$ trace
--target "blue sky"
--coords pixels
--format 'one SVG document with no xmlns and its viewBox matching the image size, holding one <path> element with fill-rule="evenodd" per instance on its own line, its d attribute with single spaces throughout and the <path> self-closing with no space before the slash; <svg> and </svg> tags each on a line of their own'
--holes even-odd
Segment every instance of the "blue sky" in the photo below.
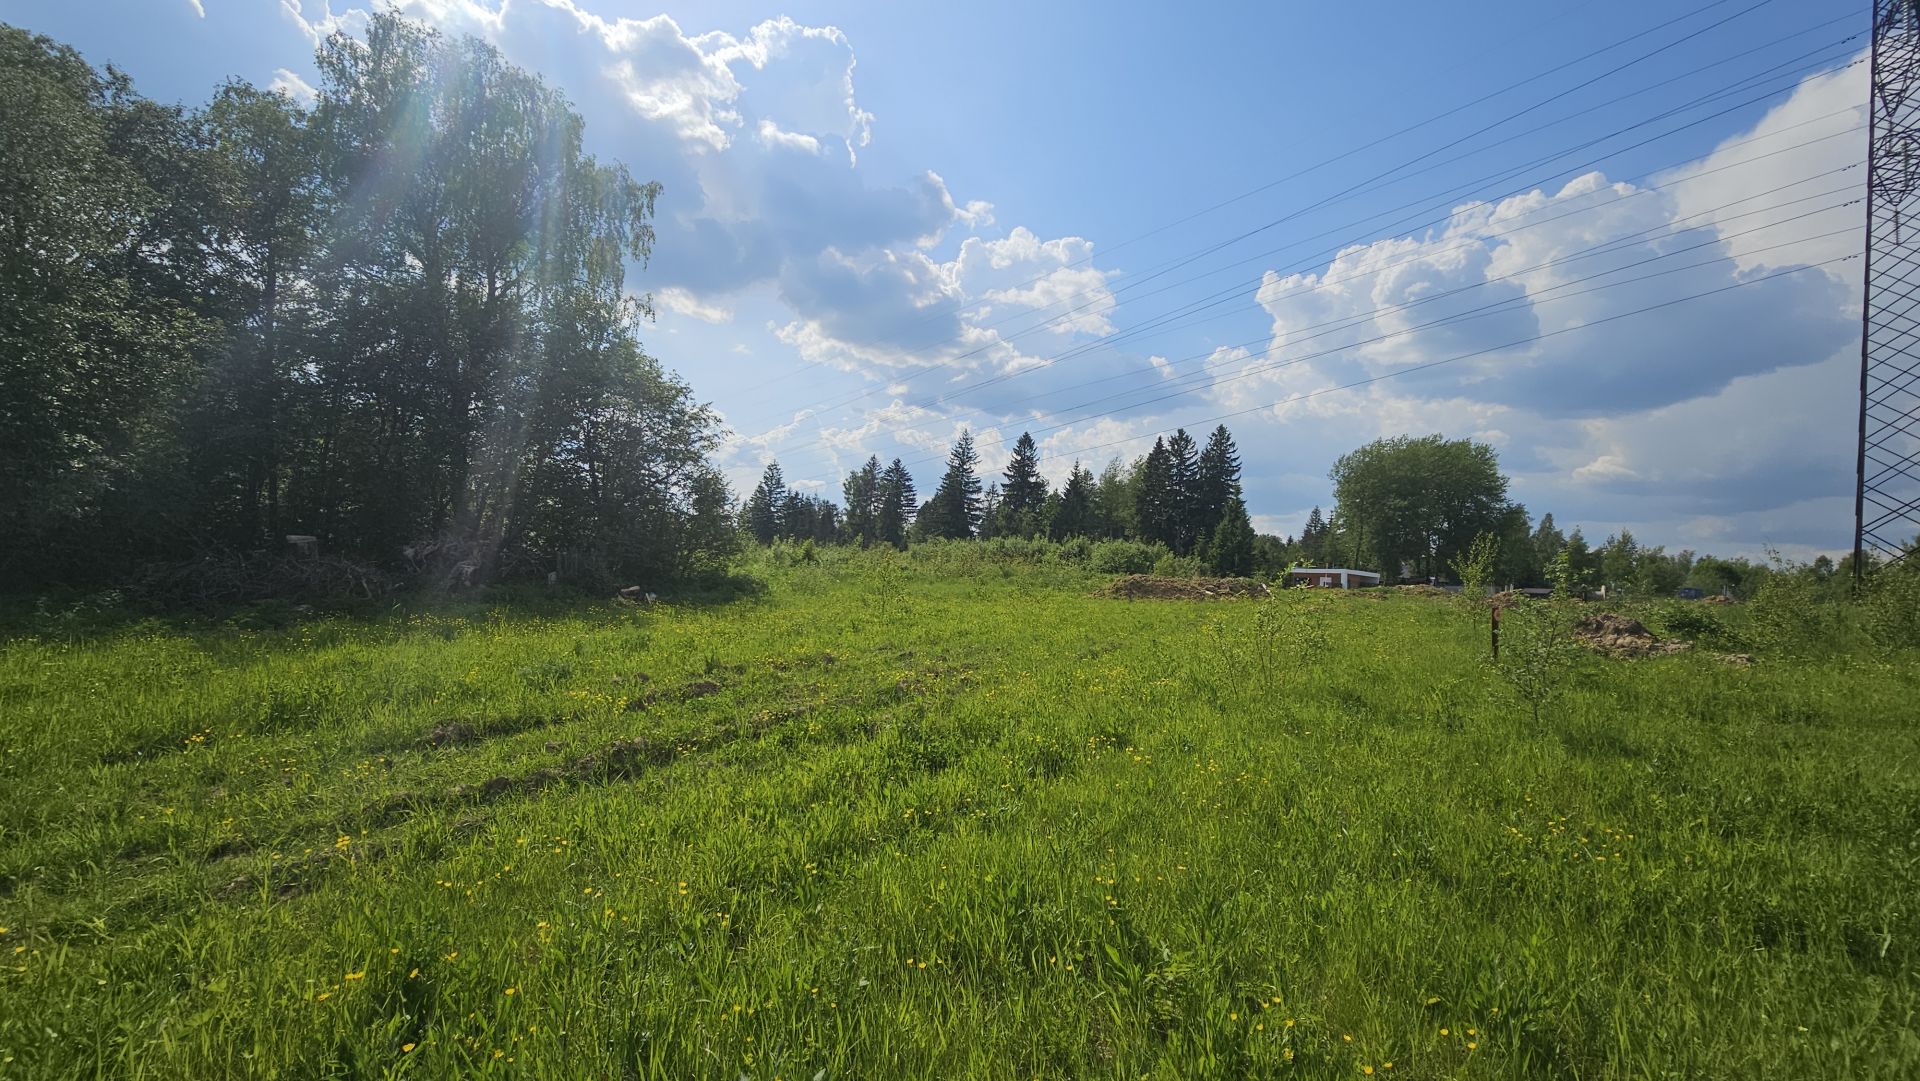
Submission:
<svg viewBox="0 0 1920 1081">
<path fill-rule="evenodd" d="M 1625 526 L 1646 542 L 1727 553 L 1836 551 L 1849 543 L 1858 290 L 1861 168 L 1866 5 L 1813 0 L 1640 3 L 1268 4 L 1194 12 L 1107 4 L 626 4 L 600 0 L 410 0 L 400 8 L 450 31 L 480 34 L 566 90 L 585 116 L 594 149 L 664 183 L 657 257 L 631 281 L 659 301 L 648 347 L 723 413 L 733 434 L 721 462 L 740 489 L 775 455 L 791 477 L 837 496 L 839 477 L 871 453 L 905 459 L 930 489 L 946 442 L 965 424 L 995 467 L 1018 432 L 1033 429 L 1052 473 L 1142 451 L 1158 431 L 1227 419 L 1243 447 L 1250 505 L 1261 528 L 1290 534 L 1330 494 L 1325 472 L 1339 454 L 1379 435 L 1436 431 L 1492 441 L 1528 507 L 1598 538 Z M 124 68 L 148 95 L 196 102 L 229 76 L 307 93 L 316 34 L 360 26 L 359 0 L 0 0 L 0 16 Z"/>
</svg>

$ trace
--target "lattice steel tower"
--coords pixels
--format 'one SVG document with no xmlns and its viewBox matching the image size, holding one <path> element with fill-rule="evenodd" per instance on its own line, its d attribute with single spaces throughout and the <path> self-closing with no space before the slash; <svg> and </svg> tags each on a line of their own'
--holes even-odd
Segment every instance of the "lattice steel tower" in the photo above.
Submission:
<svg viewBox="0 0 1920 1081">
<path fill-rule="evenodd" d="M 1897 561 L 1920 532 L 1920 0 L 1874 0 L 1870 100 L 1870 132 L 1854 570 L 1858 578 L 1869 553 Z"/>
</svg>

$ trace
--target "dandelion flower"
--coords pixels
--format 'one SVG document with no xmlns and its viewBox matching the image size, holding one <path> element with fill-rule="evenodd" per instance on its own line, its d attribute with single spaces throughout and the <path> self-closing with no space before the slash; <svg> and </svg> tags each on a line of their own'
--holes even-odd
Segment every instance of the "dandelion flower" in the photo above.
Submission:
<svg viewBox="0 0 1920 1081">
<path fill-rule="evenodd" d="M 1374 1068 L 1369 1065 L 1363 1065 L 1361 1068 L 1361 1072 L 1365 1075 L 1371 1076 L 1374 1072 Z"/>
<path fill-rule="evenodd" d="M 1477 1042 L 1473 1041 L 1469 1041 L 1466 1046 L 1469 1051 L 1477 1050 Z"/>
<path fill-rule="evenodd" d="M 504 990 L 504 994 L 511 996 L 515 994 L 518 989 L 514 987 L 509 987 Z"/>
<path fill-rule="evenodd" d="M 320 993 L 316 998 L 316 1001 L 324 1001 L 331 997 L 332 991 Z"/>
<path fill-rule="evenodd" d="M 1446 1027 L 1441 1027 L 1438 1033 L 1443 1037 L 1450 1036 L 1450 1030 Z"/>
<path fill-rule="evenodd" d="M 344 979 L 349 980 L 358 980 L 364 978 L 365 973 L 363 969 L 362 971 L 352 972 L 345 973 Z"/>
<path fill-rule="evenodd" d="M 401 1049 L 403 1053 L 409 1053 L 417 1046 L 413 1043 L 409 1042 L 402 1045 Z"/>
</svg>

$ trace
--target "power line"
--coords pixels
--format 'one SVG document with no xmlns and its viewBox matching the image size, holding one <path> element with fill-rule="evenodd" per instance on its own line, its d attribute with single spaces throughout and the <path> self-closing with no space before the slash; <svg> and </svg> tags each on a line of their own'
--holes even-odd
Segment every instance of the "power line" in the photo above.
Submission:
<svg viewBox="0 0 1920 1081">
<path fill-rule="evenodd" d="M 1609 208 L 1627 199 L 1750 165 L 1769 158 L 1846 134 L 1846 132 L 1837 132 L 1712 168 L 1698 171 L 1657 185 L 1653 185 L 1609 201 L 1596 203 L 1531 221 L 1526 221 L 1551 207 L 1543 207 L 1517 217 L 1515 221 L 1526 222 L 1470 242 L 1476 244 L 1499 239 L 1525 230 L 1577 215 Z M 1046 367 L 1077 354 L 1102 345 L 1111 344 L 1115 339 L 1110 338 L 1084 346 L 1077 346 L 1056 357 L 1034 366 L 1022 369 L 1018 373 L 996 375 L 942 395 L 915 407 L 922 408 L 943 403 L 962 394 Z M 1842 109 L 1778 130 L 1720 146 L 1713 153 L 1671 165 L 1661 166 L 1655 173 L 1668 172 L 1694 162 L 1703 161 L 1732 149 L 1772 139 L 1795 129 L 1853 111 Z M 1313 286 L 1283 294 L 1275 299 L 1288 299 L 1362 276 L 1355 275 L 1347 278 L 1320 281 Z M 1409 259 L 1368 270 L 1367 274 L 1379 273 L 1434 254 L 1429 252 Z M 789 444 L 778 449 L 775 453 L 786 453 L 806 445 L 815 445 L 818 440 L 808 440 L 806 444 Z M 1726 205 L 1730 206 L 1764 196 L 1773 192 L 1761 192 L 1745 196 Z M 1136 334 L 1143 329 L 1154 329 L 1150 323 L 1145 327 L 1130 328 L 1118 337 L 1122 338 Z M 1660 224 L 1656 229 L 1671 228 L 1675 223 L 1698 215 L 1694 214 Z M 1781 187 L 1796 186 L 1828 174 L 1816 174 Z M 1631 235 L 1615 238 L 1607 243 L 1616 243 L 1631 239 Z M 892 430 L 890 434 L 897 434 L 912 427 L 908 425 Z M 1236 296 L 1246 291 L 1238 287 L 1234 287 Z M 1257 286 L 1252 292 L 1258 292 Z"/>
<path fill-rule="evenodd" d="M 1453 189 L 1439 201 L 1439 205 L 1446 205 L 1458 197 L 1458 193 L 1491 181 L 1503 181 L 1511 179 L 1515 175 L 1543 162 L 1549 162 L 1580 150 L 1589 148 L 1673 115 L 1712 101 L 1724 95 L 1724 91 L 1717 91 L 1697 99 L 1642 120 L 1518 166 L 1497 171 L 1459 188 Z M 1527 191 L 1545 181 L 1589 168 L 1614 156 L 1653 143 L 1677 133 L 1700 125 L 1769 98 L 1792 87 L 1780 87 L 1744 99 L 1726 108 L 1673 127 L 1635 143 L 1608 151 L 1577 165 L 1560 169 L 1541 178 L 1537 178 L 1503 195 L 1492 197 L 1484 201 L 1494 201 Z M 816 412 L 837 410 L 862 399 L 886 391 L 887 384 L 881 386 L 865 388 L 839 400 L 819 406 Z M 1422 205 L 1432 201 L 1424 198 L 1394 208 L 1371 215 L 1360 223 L 1389 214 L 1393 214 L 1410 207 Z M 1015 377 L 1035 368 L 1026 368 L 1016 372 L 1000 374 L 981 381 L 973 386 L 986 385 Z M 903 377 L 907 381 L 944 367 L 951 361 L 936 363 Z M 943 394 L 938 401 L 949 400 L 973 387 Z M 1095 342 L 1074 348 L 1088 350 L 1096 348 L 1103 342 Z M 1345 228 L 1344 226 L 1315 235 L 1323 236 Z M 1405 217 L 1391 226 L 1397 229 L 1405 224 Z M 1775 132 L 1758 138 L 1770 137 L 1780 132 Z M 1726 150 L 1728 146 L 1722 146 L 1719 150 Z M 1071 311 L 1065 315 L 1075 314 Z"/>
<path fill-rule="evenodd" d="M 1662 86 L 1696 76 L 1705 71 L 1800 35 L 1841 20 L 1834 19 L 1755 48 L 1749 49 L 1704 66 L 1595 104 L 1584 109 L 1509 135 L 1502 139 L 1433 163 L 1421 169 L 1395 176 L 1401 170 L 1426 159 L 1447 147 L 1437 147 L 1409 161 L 1401 163 L 1368 180 L 1360 182 L 1310 205 L 1268 222 L 1244 233 L 1163 265 L 1141 279 L 1134 279 L 1114 292 L 1121 292 L 1206 255 L 1315 210 L 1345 202 L 1354 196 L 1378 191 L 1403 180 L 1430 172 L 1441 166 L 1459 161 L 1531 134 L 1535 134 L 1602 108 L 1630 99 Z M 1743 87 L 1774 74 L 1779 69 L 1803 61 L 1817 53 L 1833 48 L 1862 36 L 1856 33 L 1822 45 L 1791 59 L 1710 92 L 1687 104 L 1654 116 L 1649 121 L 1660 119 L 1688 108 L 1739 92 Z M 1454 141 L 1450 146 L 1458 146 L 1556 99 L 1651 57 L 1686 39 L 1679 39 L 1559 94 L 1530 106 Z M 1697 32 L 1704 33 L 1754 8 L 1749 8 Z M 1811 70 L 1838 57 L 1813 62 L 1801 70 Z M 998 321 L 981 325 L 991 327 L 1019 316 L 1011 315 Z M 1759 7 L 1770 0 L 1763 0 Z"/>
<path fill-rule="evenodd" d="M 1654 311 L 1760 284 L 1764 282 L 1859 258 L 1859 254 L 1852 254 L 1784 270 L 1718 288 L 1604 317 L 1575 326 L 1541 333 L 1498 345 L 1292 396 L 1278 401 L 1197 420 L 1170 428 L 1039 456 L 1039 461 L 1049 461 L 1168 434 L 1176 430 L 1221 422 L 1250 414 L 1279 408 L 1323 395 L 1356 388 L 1529 344 L 1549 338 L 1572 333 Z"/>
<path fill-rule="evenodd" d="M 1722 261 L 1720 257 L 1666 269 L 1557 296 L 1529 295 L 1523 298 L 1510 298 L 1425 323 L 1282 361 L 1253 366 L 1232 375 L 1213 381 L 1213 386 L 1348 351 L 1441 327 L 1450 327 L 1479 318 L 1525 310 L 1516 302 L 1522 299 L 1529 305 L 1551 303 L 1700 268 Z M 1703 248 L 1716 246 L 1724 240 L 1763 231 L 1822 213 L 1852 205 L 1860 201 L 1856 198 L 1823 207 L 1777 222 L 1721 237 L 1590 275 L 1586 277 L 1549 287 L 1543 293 L 1611 275 L 1627 269 Z M 1181 397 L 1202 384 L 1195 380 L 1179 390 L 1044 427 L 1028 429 L 1029 433 L 1035 432 L 1046 433 L 1104 417 Z M 1858 227 L 1849 227 L 1753 249 L 1749 254 L 1795 246 L 1834 236 L 1857 232 Z M 1367 320 L 1372 313 L 1363 313 L 1335 330 L 1352 328 Z M 1087 406 L 1132 392 L 1131 391 L 1071 407 L 1067 411 Z M 1412 305 L 1404 305 L 1397 308 L 1380 309 L 1381 313 L 1401 310 Z M 1181 378 L 1192 380 L 1206 372 L 1197 372 Z M 1309 335 L 1304 341 L 1325 335 Z M 1270 353 L 1275 350 L 1269 349 L 1262 353 Z M 1537 267 L 1521 273 L 1532 272 Z M 1492 281 L 1509 279 L 1488 279 Z"/>
<path fill-rule="evenodd" d="M 1594 246 L 1555 260 L 1551 260 L 1504 275 L 1484 279 L 1462 286 L 1428 295 L 1401 304 L 1385 306 L 1365 312 L 1354 313 L 1320 323 L 1298 328 L 1303 331 L 1320 329 L 1322 333 L 1293 336 L 1282 346 L 1274 346 L 1233 359 L 1237 362 L 1272 353 L 1282 348 L 1289 348 L 1304 341 L 1309 341 L 1343 329 L 1349 329 L 1382 316 L 1406 311 L 1419 306 L 1458 295 L 1487 285 L 1516 280 L 1523 275 L 1534 273 L 1540 270 L 1564 265 L 1599 255 L 1612 254 L 1608 249 L 1623 241 L 1632 239 L 1637 235 L 1664 230 L 1670 227 L 1667 222 L 1659 226 Z M 1712 238 L 1690 246 L 1676 249 L 1632 263 L 1610 268 L 1592 275 L 1547 287 L 1543 293 L 1569 285 L 1616 273 L 1637 266 L 1708 247 L 1713 247 L 1730 240 L 1771 229 L 1816 215 L 1825 213 L 1857 203 L 1858 199 L 1854 198 L 1820 207 L 1794 216 L 1733 233 L 1718 233 Z M 1121 391 L 1109 396 L 1066 407 L 1056 412 L 1068 412 L 1140 392 L 1164 390 L 1168 384 L 1161 384 Z M 1853 190 L 1852 185 L 1824 192 L 1723 219 L 1728 220 L 1774 210 L 1813 199 L 1823 198 Z M 1465 313 L 1456 313 L 1441 320 L 1408 329 L 1406 333 L 1462 321 L 1462 317 L 1484 309 L 1471 309 Z M 1216 365 L 1204 365 L 1197 371 L 1178 378 L 1182 380 L 1191 380 L 1216 368 L 1225 366 L 1226 361 Z M 1524 299 L 1530 302 L 1563 299 L 1559 297 L 1543 297 L 1536 294 L 1530 294 Z M 1510 298 L 1485 307 L 1496 307 L 1511 304 L 1521 298 Z M 1054 425 L 1038 430 L 1049 431 L 1068 426 L 1078 420 Z M 1832 234 L 1822 234 L 1817 237 L 1797 239 L 1788 244 L 1800 244 Z M 1182 361 L 1211 357 L 1217 353 L 1217 349 L 1208 353 L 1186 358 Z M 1241 374 L 1250 374 L 1283 365 L 1275 364 L 1248 371 Z M 1254 341 L 1221 348 L 1234 349 L 1258 343 Z M 1138 402 L 1120 408 L 1136 408 L 1152 402 Z M 1691 264 L 1683 270 L 1707 265 L 1716 260 L 1707 263 Z M 1364 342 L 1351 344 L 1340 348 L 1351 348 L 1369 343 Z M 1858 163 L 1834 172 L 1858 168 Z M 1760 250 L 1772 250 L 1783 245 L 1774 245 Z M 1312 359 L 1320 353 L 1300 359 Z M 1199 384 L 1189 382 L 1188 389 Z M 1091 381 L 1077 386 L 1091 385 Z M 1162 397 L 1151 401 L 1166 400 Z M 1145 374 L 1136 370 L 1135 374 Z M 1296 361 L 1283 362 L 1289 364 Z"/>
<path fill-rule="evenodd" d="M 1449 327 L 1480 318 L 1525 310 L 1515 302 L 1522 298 L 1510 298 L 1425 323 L 1288 359 L 1250 367 L 1212 382 L 1214 386 L 1362 348 L 1441 327 Z M 1856 198 L 1804 213 L 1791 218 L 1645 259 L 1549 287 L 1543 293 L 1594 280 L 1700 248 L 1716 246 L 1723 240 L 1758 232 L 1857 203 Z M 1556 296 L 1526 296 L 1527 305 L 1551 303 L 1706 267 L 1722 260 L 1716 258 L 1657 271 Z M 1026 429 L 1027 434 L 1044 434 L 1185 396 L 1201 384 L 1196 381 L 1181 389 L 1054 424 Z M 1790 247 L 1858 231 L 1858 227 L 1849 227 L 1753 249 L 1750 254 Z M 1349 329 L 1365 321 L 1368 316 L 1397 309 L 1387 308 L 1356 316 L 1341 329 Z M 1069 411 L 1124 395 L 1115 395 L 1062 410 Z M 938 456 L 914 460 L 908 465 L 917 465 L 938 460 Z M 1182 378 L 1190 380 L 1207 373 L 1197 372 Z M 1269 354 L 1281 346 L 1262 351 Z M 1517 273 L 1531 273 L 1536 267 Z"/>
<path fill-rule="evenodd" d="M 1742 197 L 1721 205 L 1673 219 L 1648 228 L 1619 236 L 1518 273 L 1523 273 L 1588 257 L 1595 254 L 1605 254 L 1608 249 L 1664 231 L 1678 231 L 1679 223 L 1714 214 L 1733 206 L 1808 183 L 1813 180 L 1859 168 L 1861 163 L 1856 162 Z M 1488 233 L 1458 245 L 1412 256 L 1407 259 L 1369 268 L 1341 278 L 1326 279 L 1311 287 L 1280 295 L 1273 299 L 1289 299 L 1312 292 L 1325 285 L 1338 284 L 1374 276 L 1389 270 L 1450 252 L 1478 246 L 1489 240 L 1500 239 L 1536 226 L 1580 214 L 1611 207 L 1632 195 L 1611 202 L 1591 205 L 1502 232 Z M 1036 397 L 1043 398 L 1116 380 L 1163 372 L 1196 361 L 1205 361 L 1224 350 L 1246 348 L 1272 338 L 1270 333 L 1249 341 L 1220 346 L 1168 362 L 1164 369 L 1157 366 L 1133 369 L 1047 390 Z M 1739 214 L 1716 218 L 1713 224 L 1717 226 L 1736 219 L 1848 191 L 1851 187 L 1842 187 Z M 1394 308 L 1401 309 L 1445 298 L 1493 281 L 1507 280 L 1508 275 L 1436 293 Z M 1359 313 L 1352 316 L 1299 328 L 1309 330 L 1347 320 L 1366 318 L 1369 313 Z M 1270 347 L 1234 360 L 1242 360 L 1272 352 L 1274 347 Z M 1158 388 L 1143 387 L 1119 393 L 1124 394 Z M 1659 189 L 1646 187 L 1631 194 L 1636 195 Z M 968 419 L 978 418 L 985 415 L 975 411 Z M 1080 408 L 1092 403 L 1081 403 L 1067 408 Z M 1811 144 L 1798 144 L 1788 150 Z M 1730 239 L 1723 234 L 1718 240 Z M 1206 368 L 1222 365 L 1202 365 Z M 1388 309 L 1375 309 L 1376 313 Z"/>
<path fill-rule="evenodd" d="M 1251 288 L 1235 286 L 1188 303 L 1181 308 L 1160 315 L 1110 336 L 1078 345 L 1040 363 L 1013 372 L 994 375 L 954 391 L 945 392 L 925 404 L 940 404 L 976 389 L 996 384 L 1102 348 L 1140 339 L 1149 331 L 1162 332 L 1172 329 L 1183 329 L 1236 312 L 1230 311 L 1183 324 L 1173 323 L 1202 310 L 1248 296 L 1257 296 L 1265 285 L 1257 285 Z M 1861 130 L 1859 126 L 1851 128 L 1723 166 L 1703 171 L 1665 183 L 1647 186 L 1613 200 L 1576 209 L 1498 233 L 1492 233 L 1438 252 L 1427 252 L 1396 263 L 1391 263 L 1366 273 L 1379 273 L 1444 252 L 1473 247 L 1487 240 L 1495 239 L 1579 214 L 1606 208 L 1636 197 L 1770 157 Z M 1788 131 L 1853 111 L 1850 107 L 1817 117 L 1757 138 L 1770 138 Z M 1306 266 L 1317 265 L 1320 260 L 1345 249 L 1337 247 L 1296 263 L 1291 269 L 1296 271 Z M 1289 297 L 1353 279 L 1361 274 L 1346 278 L 1320 281 L 1307 289 L 1284 295 Z M 1822 173 L 1793 182 L 1797 184 L 1828 174 Z M 1723 152 L 1731 146 L 1745 145 L 1741 143 L 1721 147 L 1715 153 Z M 1676 167 L 1666 166 L 1654 172 L 1666 172 Z M 1428 226 L 1443 225 L 1445 221 L 1433 221 Z M 1772 193 L 1764 192 L 1746 198 Z"/>
<path fill-rule="evenodd" d="M 1379 146 L 1575 66 L 1726 4 L 1733 0 L 1712 0 L 1704 5 L 1615 41 L 1565 63 L 1557 65 L 1350 149 L 1216 203 L 1113 245 L 1104 251 L 1109 254 L 1344 160 Z M 1720 25 L 1732 18 L 1763 6 L 1771 0 L 1761 0 L 1732 16 L 1610 70 L 1595 78 L 1606 77 Z M 1479 130 L 1483 132 L 1532 109 L 1536 104 Z M 1062 266 L 1068 268 L 1090 262 L 1094 256 L 1090 255 Z M 1045 274 L 1012 287 L 1018 289 L 1042 281 Z M 1590 84 L 1591 80 L 1554 96 L 1559 97 Z M 969 304 L 955 310 L 960 311 L 978 304 Z"/>
<path fill-rule="evenodd" d="M 1714 0 L 1673 18 L 1620 39 L 1567 62 L 1545 70 L 1423 120 L 1377 138 L 1359 146 L 1248 190 L 1238 195 L 1108 247 L 1101 253 L 1107 255 L 1213 212 L 1381 145 L 1552 75 L 1570 69 L 1613 50 L 1722 6 L 1732 0 Z M 1484 126 L 1465 137 L 1471 139 L 1547 104 L 1668 50 L 1768 4 L 1772 0 L 1761 0 L 1727 17 L 1633 58 L 1609 70 Z M 1036 284 L 1062 269 L 1069 269 L 1092 261 L 1095 255 L 1089 254 L 1011 287 L 1016 290 Z M 978 301 L 924 314 L 906 325 L 917 325 L 933 318 L 959 314 L 983 303 Z M 1801 30 L 1763 46 L 1736 55 L 1743 56 L 1829 25 L 1842 19 L 1833 19 Z M 1392 174 L 1412 162 L 1397 165 L 1363 183 Z M 814 361 L 790 374 L 798 374 L 826 362 Z M 1412 161 L 1418 161 L 1437 152 L 1437 148 Z M 1242 236 L 1225 242 L 1235 244 Z M 1461 140 L 1455 139 L 1449 145 L 1458 145 Z M 1317 204 L 1301 211 L 1316 209 Z"/>
</svg>

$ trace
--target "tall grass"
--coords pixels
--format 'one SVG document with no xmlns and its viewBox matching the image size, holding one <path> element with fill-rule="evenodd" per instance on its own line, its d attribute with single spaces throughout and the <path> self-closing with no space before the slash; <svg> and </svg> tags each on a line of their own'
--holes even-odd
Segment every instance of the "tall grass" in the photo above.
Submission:
<svg viewBox="0 0 1920 1081">
<path fill-rule="evenodd" d="M 1704 651 L 1636 662 L 1579 657 L 1539 724 L 1484 661 L 1484 619 L 1429 597 L 1285 594 L 1264 602 L 1130 602 L 1092 597 L 1097 580 L 1072 562 L 977 557 L 936 547 L 906 555 L 822 550 L 817 563 L 756 565 L 765 591 L 719 606 L 479 606 L 268 626 L 136 627 L 11 639 L 0 660 L 0 1077 L 1365 1077 L 1910 1077 L 1920 1073 L 1920 841 L 1914 653 L 1861 650 L 1730 667 Z"/>
</svg>

